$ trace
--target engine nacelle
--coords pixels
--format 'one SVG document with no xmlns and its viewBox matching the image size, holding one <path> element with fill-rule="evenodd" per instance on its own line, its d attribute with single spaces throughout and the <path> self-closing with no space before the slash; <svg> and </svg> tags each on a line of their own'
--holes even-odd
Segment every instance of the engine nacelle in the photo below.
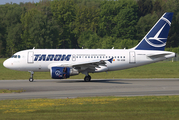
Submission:
<svg viewBox="0 0 179 120">
<path fill-rule="evenodd" d="M 78 70 L 74 69 L 75 68 L 63 67 L 52 67 L 50 71 L 51 75 L 52 78 L 55 79 L 64 79 L 68 78 L 73 75 L 78 75 L 79 74 Z"/>
</svg>

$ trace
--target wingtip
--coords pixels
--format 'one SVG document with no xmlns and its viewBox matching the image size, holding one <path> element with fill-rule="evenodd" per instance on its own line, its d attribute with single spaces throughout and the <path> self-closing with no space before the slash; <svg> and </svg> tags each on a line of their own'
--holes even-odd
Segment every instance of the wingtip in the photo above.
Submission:
<svg viewBox="0 0 179 120">
<path fill-rule="evenodd" d="M 113 60 L 113 57 L 108 60 L 111 64 Z"/>
</svg>

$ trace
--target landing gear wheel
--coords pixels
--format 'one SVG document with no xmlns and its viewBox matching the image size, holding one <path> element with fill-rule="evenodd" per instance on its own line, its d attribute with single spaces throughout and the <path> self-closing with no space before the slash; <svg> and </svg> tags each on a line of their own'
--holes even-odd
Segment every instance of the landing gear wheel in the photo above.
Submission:
<svg viewBox="0 0 179 120">
<path fill-rule="evenodd" d="M 91 76 L 89 75 L 87 76 L 85 76 L 84 81 L 86 82 L 90 82 L 91 80 Z"/>
<path fill-rule="evenodd" d="M 29 78 L 29 82 L 33 82 L 34 79 L 33 78 Z"/>
<path fill-rule="evenodd" d="M 34 81 L 33 76 L 34 72 L 32 71 L 27 71 L 30 72 L 31 76 L 30 74 L 31 77 L 29 78 L 29 82 L 33 82 Z"/>
</svg>

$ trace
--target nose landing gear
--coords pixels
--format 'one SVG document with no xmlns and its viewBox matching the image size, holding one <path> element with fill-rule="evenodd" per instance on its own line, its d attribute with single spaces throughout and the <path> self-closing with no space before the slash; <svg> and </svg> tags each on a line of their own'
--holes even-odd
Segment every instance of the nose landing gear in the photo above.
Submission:
<svg viewBox="0 0 179 120">
<path fill-rule="evenodd" d="M 32 71 L 27 71 L 30 72 L 31 76 L 30 74 L 31 77 L 29 78 L 29 82 L 33 82 L 34 81 L 33 76 L 34 72 Z"/>
</svg>

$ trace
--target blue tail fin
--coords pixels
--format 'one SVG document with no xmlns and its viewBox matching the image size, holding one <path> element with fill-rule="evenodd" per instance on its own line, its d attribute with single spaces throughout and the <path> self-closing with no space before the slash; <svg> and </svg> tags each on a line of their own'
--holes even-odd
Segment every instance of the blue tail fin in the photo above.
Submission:
<svg viewBox="0 0 179 120">
<path fill-rule="evenodd" d="M 173 15 L 173 13 L 165 13 L 152 28 L 141 41 L 134 49 L 137 50 L 162 50 L 162 52 L 165 48 L 166 44 L 169 31 L 170 28 Z"/>
</svg>

